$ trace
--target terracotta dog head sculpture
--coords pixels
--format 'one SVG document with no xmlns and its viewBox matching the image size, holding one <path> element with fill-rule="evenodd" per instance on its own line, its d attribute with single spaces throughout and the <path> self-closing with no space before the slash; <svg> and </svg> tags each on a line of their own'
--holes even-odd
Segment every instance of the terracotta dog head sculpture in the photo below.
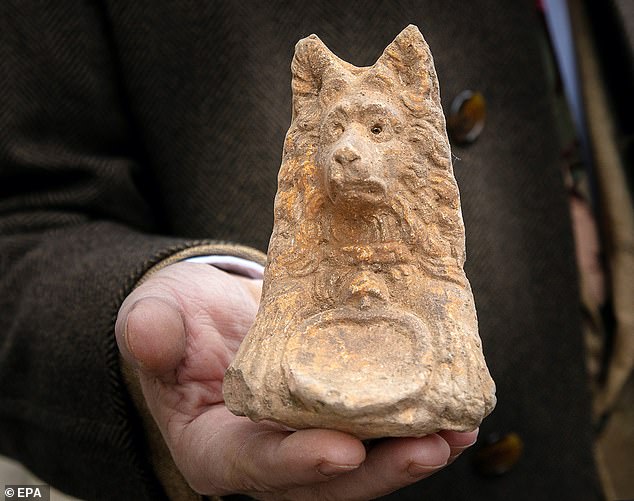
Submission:
<svg viewBox="0 0 634 501">
<path fill-rule="evenodd" d="M 296 428 L 328 426 L 366 438 L 385 436 L 418 436 L 444 429 L 473 430 L 495 405 L 495 388 L 483 359 L 472 292 L 463 270 L 465 255 L 464 229 L 436 76 L 430 51 L 417 27 L 408 26 L 388 47 L 372 67 L 358 68 L 334 56 L 315 34 L 298 42 L 292 64 L 293 118 L 285 142 L 275 205 L 275 224 L 270 243 L 261 305 L 255 322 L 225 378 L 225 399 L 230 410 L 256 420 L 271 419 Z"/>
</svg>

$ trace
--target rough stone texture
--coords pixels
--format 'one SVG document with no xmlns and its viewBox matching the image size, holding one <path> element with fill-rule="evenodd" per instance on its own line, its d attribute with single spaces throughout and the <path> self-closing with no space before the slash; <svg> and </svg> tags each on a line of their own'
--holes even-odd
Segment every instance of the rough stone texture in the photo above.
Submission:
<svg viewBox="0 0 634 501">
<path fill-rule="evenodd" d="M 320 427 L 342 430 L 364 438 L 391 436 L 420 436 L 443 429 L 473 430 L 495 406 L 495 388 L 482 354 L 472 293 L 462 267 L 465 259 L 464 230 L 432 55 L 418 28 L 410 25 L 391 43 L 372 67 L 358 68 L 335 57 L 315 34 L 298 42 L 292 64 L 293 118 L 285 142 L 275 206 L 275 224 L 270 243 L 261 304 L 257 318 L 225 376 L 224 393 L 229 410 L 255 420 L 270 419 L 294 428 Z"/>
</svg>

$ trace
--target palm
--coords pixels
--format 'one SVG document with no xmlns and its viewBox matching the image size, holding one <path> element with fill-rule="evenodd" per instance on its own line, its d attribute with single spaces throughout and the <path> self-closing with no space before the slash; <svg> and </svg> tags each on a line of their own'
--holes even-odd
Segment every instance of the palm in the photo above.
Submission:
<svg viewBox="0 0 634 501">
<path fill-rule="evenodd" d="M 250 290 L 244 280 L 222 272 L 209 266 L 194 270 L 184 269 L 181 277 L 170 277 L 172 291 L 180 304 L 185 336 L 185 347 L 182 358 L 172 373 L 166 378 L 146 378 L 146 384 L 155 384 L 165 400 L 164 405 L 188 420 L 196 419 L 213 406 L 224 405 L 222 394 L 222 383 L 224 372 L 233 358 L 257 311 L 257 300 L 254 294 L 257 282 L 252 285 Z"/>
</svg>

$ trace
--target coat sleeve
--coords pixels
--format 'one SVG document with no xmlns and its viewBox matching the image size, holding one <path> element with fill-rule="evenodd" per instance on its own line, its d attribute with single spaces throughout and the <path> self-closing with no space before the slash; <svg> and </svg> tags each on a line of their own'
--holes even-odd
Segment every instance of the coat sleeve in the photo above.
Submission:
<svg viewBox="0 0 634 501">
<path fill-rule="evenodd" d="M 152 197 L 153 181 L 128 116 L 118 81 L 117 69 L 100 8 L 94 2 L 22 2 L 10 0 L 0 3 L 0 451 L 22 462 L 42 480 L 78 497 L 89 499 L 161 499 L 165 496 L 145 456 L 141 421 L 135 411 L 122 379 L 113 330 L 119 306 L 140 277 L 152 266 L 187 248 L 184 255 L 210 251 L 202 242 L 162 236 L 161 207 Z"/>
</svg>

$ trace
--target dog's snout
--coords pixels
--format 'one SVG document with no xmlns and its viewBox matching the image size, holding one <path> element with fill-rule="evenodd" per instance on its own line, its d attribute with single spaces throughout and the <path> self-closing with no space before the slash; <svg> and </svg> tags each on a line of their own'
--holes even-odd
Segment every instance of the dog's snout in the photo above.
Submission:
<svg viewBox="0 0 634 501">
<path fill-rule="evenodd" d="M 382 162 L 372 161 L 372 152 L 362 141 L 346 140 L 336 145 L 328 154 L 328 162 L 324 171 L 325 189 L 331 201 L 335 203 L 343 201 L 359 205 L 376 204 L 381 202 L 385 199 L 387 192 L 386 180 L 384 179 L 385 173 Z"/>
<path fill-rule="evenodd" d="M 344 146 L 335 150 L 334 157 L 335 161 L 343 165 L 350 164 L 356 160 L 360 159 L 360 155 L 353 147 L 349 146 Z"/>
</svg>

